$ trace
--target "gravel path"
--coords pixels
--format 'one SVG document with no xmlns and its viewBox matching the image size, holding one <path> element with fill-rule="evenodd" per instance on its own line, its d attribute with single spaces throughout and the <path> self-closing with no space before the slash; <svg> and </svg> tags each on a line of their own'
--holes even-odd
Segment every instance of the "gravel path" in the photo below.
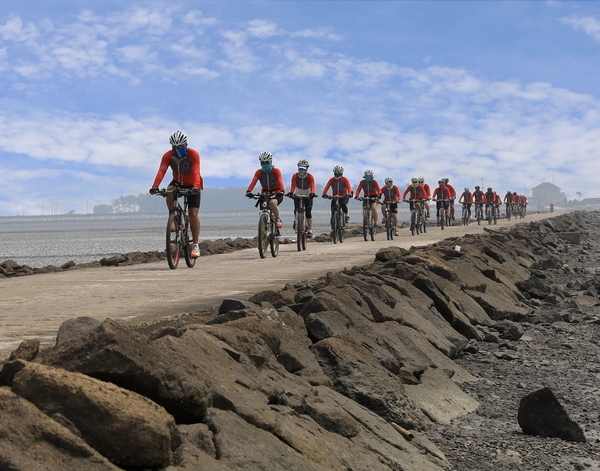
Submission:
<svg viewBox="0 0 600 471">
<path fill-rule="evenodd" d="M 592 213 L 590 222 L 582 235 L 582 245 L 569 247 L 563 255 L 565 265 L 561 268 L 545 271 L 546 282 L 552 283 L 572 297 L 573 307 L 567 310 L 559 308 L 555 305 L 533 300 L 532 307 L 545 323 L 522 323 L 524 334 L 519 341 L 480 342 L 478 353 L 467 355 L 456 361 L 480 381 L 463 385 L 464 390 L 481 403 L 480 408 L 475 412 L 427 432 L 427 436 L 439 445 L 456 471 L 545 470 L 549 471 L 600 470 L 600 304 L 594 288 L 600 286 L 600 215 Z M 585 433 L 587 443 L 575 443 L 553 438 L 543 438 L 525 435 L 518 424 L 517 413 L 521 397 L 544 387 L 549 387 L 572 419 L 580 425 Z"/>
</svg>

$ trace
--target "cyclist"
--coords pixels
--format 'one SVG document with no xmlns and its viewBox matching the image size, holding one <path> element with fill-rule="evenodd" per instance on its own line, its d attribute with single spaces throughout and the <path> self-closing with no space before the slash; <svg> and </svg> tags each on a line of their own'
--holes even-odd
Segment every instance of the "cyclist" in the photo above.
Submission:
<svg viewBox="0 0 600 471">
<path fill-rule="evenodd" d="M 450 192 L 451 193 L 450 202 L 450 212 L 451 218 L 454 222 L 455 219 L 454 216 L 455 212 L 454 205 L 454 201 L 457 196 L 457 193 L 453 186 L 449 184 L 449 179 L 447 178 L 442 179 L 444 180 L 446 187 Z"/>
<path fill-rule="evenodd" d="M 269 201 L 269 207 L 276 221 L 276 228 L 281 228 L 283 224 L 279 216 L 279 210 L 278 206 L 281 204 L 285 192 L 285 188 L 281 171 L 273 166 L 272 161 L 272 153 L 264 151 L 258 157 L 261 167 L 255 173 L 246 191 L 246 197 L 253 198 L 252 192 L 257 182 L 260 182 L 262 189 L 261 193 L 274 195 L 277 196 Z"/>
<path fill-rule="evenodd" d="M 519 196 L 520 200 L 520 206 L 521 204 L 523 214 L 526 214 L 527 198 L 525 195 L 521 195 Z"/>
<path fill-rule="evenodd" d="M 512 192 L 508 189 L 507 192 L 504 197 L 503 201 L 505 204 L 505 212 L 507 219 L 510 212 L 510 207 L 513 202 L 519 201 L 515 199 Z"/>
<path fill-rule="evenodd" d="M 439 214 L 440 210 L 443 204 L 444 209 L 448 209 L 450 204 L 451 192 L 446 186 L 445 179 L 443 179 L 438 181 L 438 187 L 433 191 L 432 199 L 436 199 L 436 211 L 437 221 L 436 225 L 438 226 L 440 225 Z"/>
<path fill-rule="evenodd" d="M 471 206 L 473 202 L 473 193 L 471 193 L 469 188 L 465 187 L 463 193 L 460 195 L 459 199 L 459 203 L 464 203 L 462 204 L 466 205 L 469 219 L 471 216 Z"/>
<path fill-rule="evenodd" d="M 424 204 L 425 208 L 427 212 L 427 217 L 429 218 L 430 213 L 429 212 L 429 201 L 431 198 L 431 189 L 429 185 L 425 181 L 423 176 L 419 176 L 418 178 L 418 182 L 422 185 L 425 191 L 426 196 Z"/>
<path fill-rule="evenodd" d="M 374 225 L 376 225 L 378 220 L 377 213 L 377 205 L 381 191 L 379 184 L 374 178 L 374 174 L 372 170 L 368 169 L 364 171 L 363 179 L 358 185 L 356 192 L 355 199 L 358 199 L 361 191 L 363 191 L 364 198 L 363 201 L 363 208 L 369 204 L 369 200 L 366 198 L 377 198 L 370 203 L 371 217 Z"/>
<path fill-rule="evenodd" d="M 408 185 L 402 196 L 403 201 L 410 192 L 409 203 L 410 201 L 410 209 L 412 212 L 413 206 L 422 216 L 422 209 L 421 204 L 419 200 L 424 200 L 426 197 L 426 193 L 424 187 L 418 183 L 418 177 L 411 177 L 411 185 Z"/>
<path fill-rule="evenodd" d="M 485 196 L 486 208 L 491 206 L 493 212 L 502 202 L 502 200 L 500 196 L 490 187 L 488 187 Z"/>
<path fill-rule="evenodd" d="M 298 162 L 297 165 L 298 170 L 292 177 L 290 191 L 288 195 L 306 195 L 311 196 L 305 200 L 305 212 L 307 224 L 307 238 L 312 238 L 312 214 L 313 198 L 316 197 L 316 187 L 313 175 L 308 173 L 309 164 L 308 161 L 303 159 Z M 294 217 L 302 202 L 298 199 L 294 199 Z"/>
<path fill-rule="evenodd" d="M 178 130 L 173 132 L 169 139 L 172 149 L 168 151 L 162 156 L 160 165 L 149 194 L 155 194 L 159 191 L 159 187 L 169 167 L 172 171 L 173 177 L 166 190 L 172 191 L 176 188 L 191 189 L 193 194 L 188 196 L 188 214 L 192 232 L 193 246 L 190 254 L 191 258 L 198 258 L 200 254 L 198 243 L 200 231 L 200 221 L 198 216 L 203 186 L 203 179 L 200 172 L 200 153 L 196 150 L 188 147 L 187 136 L 183 131 Z M 174 210 L 175 201 L 172 193 L 165 196 L 169 213 Z"/>
<path fill-rule="evenodd" d="M 345 221 L 347 224 L 349 220 L 347 204 L 352 194 L 352 187 L 348 179 L 343 176 L 344 170 L 342 166 L 336 165 L 333 169 L 334 177 L 331 177 L 323 189 L 322 196 L 327 198 L 327 192 L 331 187 L 333 196 L 344 196 L 345 198 L 339 199 L 339 203 L 345 216 Z M 335 201 L 332 199 L 331 208 L 332 216 L 335 208 Z"/>
<path fill-rule="evenodd" d="M 480 186 L 475 186 L 475 190 L 473 193 L 473 200 L 475 204 L 476 214 L 477 212 L 478 206 L 482 206 L 485 201 L 485 194 L 480 188 Z"/>
<path fill-rule="evenodd" d="M 398 222 L 397 213 L 398 203 L 401 199 L 401 196 L 399 188 L 393 184 L 393 180 L 392 177 L 386 177 L 384 181 L 385 185 L 381 190 L 380 196 L 381 194 L 384 198 L 384 202 L 389 202 L 389 213 L 392 214 L 393 221 L 395 233 L 395 236 L 399 236 L 398 227 Z M 382 224 L 385 224 L 385 209 L 382 204 L 382 212 L 383 216 Z"/>
</svg>

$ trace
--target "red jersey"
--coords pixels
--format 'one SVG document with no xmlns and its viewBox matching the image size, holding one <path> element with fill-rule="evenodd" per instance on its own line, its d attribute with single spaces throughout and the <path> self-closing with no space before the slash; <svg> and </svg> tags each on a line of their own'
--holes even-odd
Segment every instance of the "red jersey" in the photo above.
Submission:
<svg viewBox="0 0 600 471">
<path fill-rule="evenodd" d="M 478 203 L 479 202 L 485 202 L 485 193 L 481 190 L 477 190 L 473 192 L 473 198 L 474 202 Z"/>
<path fill-rule="evenodd" d="M 180 159 L 176 158 L 173 150 L 167 151 L 162 157 L 160 165 L 152 187 L 158 188 L 162 181 L 169 167 L 171 167 L 173 175 L 173 180 L 183 186 L 195 187 L 203 190 L 203 180 L 200 173 L 200 154 L 195 150 L 188 147 L 185 156 Z"/>
<path fill-rule="evenodd" d="M 465 191 L 460 195 L 459 202 L 460 203 L 464 202 L 467 203 L 472 203 L 473 201 L 473 194 L 474 193 Z"/>
<path fill-rule="evenodd" d="M 360 193 L 362 189 L 364 197 L 371 197 L 380 196 L 381 190 L 379 185 L 377 181 L 373 179 L 368 183 L 364 178 L 359 184 L 356 190 L 356 198 Z"/>
<path fill-rule="evenodd" d="M 339 178 L 334 177 L 330 178 L 323 190 L 323 195 L 326 195 L 329 189 L 331 187 L 333 196 L 344 196 L 352 194 L 352 187 L 348 179 L 343 176 Z"/>
<path fill-rule="evenodd" d="M 282 175 L 280 170 L 274 167 L 272 167 L 271 171 L 265 173 L 262 169 L 258 169 L 255 173 L 253 178 L 246 192 L 251 192 L 254 188 L 257 182 L 260 182 L 262 189 L 262 193 L 272 194 L 285 192 L 285 188 Z"/>
<path fill-rule="evenodd" d="M 504 203 L 508 204 L 512 202 L 518 202 L 518 197 L 513 196 L 513 194 L 511 193 L 506 193 L 504 197 Z"/>
<path fill-rule="evenodd" d="M 446 184 L 446 188 L 450 191 L 450 198 L 456 198 L 457 194 L 457 193 L 453 186 L 449 184 Z"/>
<path fill-rule="evenodd" d="M 423 183 L 422 185 L 425 191 L 426 197 L 426 199 L 430 199 L 431 197 L 431 189 L 429 185 L 427 183 Z"/>
<path fill-rule="evenodd" d="M 300 178 L 297 172 L 292 176 L 291 183 L 290 192 L 294 193 L 296 189 L 303 190 L 309 190 L 305 193 L 311 192 L 309 193 L 316 193 L 316 187 L 313 175 L 307 173 L 305 178 Z"/>
<path fill-rule="evenodd" d="M 435 189 L 433 194 L 432 197 L 433 199 L 442 200 L 447 200 L 451 199 L 451 194 L 449 189 L 445 185 L 443 186 L 439 186 Z"/>
<path fill-rule="evenodd" d="M 419 183 L 417 187 L 413 187 L 412 185 L 408 185 L 406 189 L 403 194 L 402 199 L 406 198 L 406 195 L 410 193 L 409 201 L 410 200 L 416 200 L 425 199 L 426 197 L 426 193 L 424 187 L 420 184 Z"/>
<path fill-rule="evenodd" d="M 399 188 L 395 185 L 393 185 L 392 188 L 388 189 L 385 185 L 381 190 L 380 196 L 381 195 L 385 196 L 384 197 L 384 201 L 386 202 L 395 201 L 399 201 L 401 200 L 401 196 Z"/>
</svg>

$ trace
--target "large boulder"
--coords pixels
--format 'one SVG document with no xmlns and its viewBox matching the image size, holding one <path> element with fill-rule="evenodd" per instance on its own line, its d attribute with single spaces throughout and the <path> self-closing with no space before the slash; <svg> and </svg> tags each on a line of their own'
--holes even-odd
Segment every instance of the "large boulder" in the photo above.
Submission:
<svg viewBox="0 0 600 471">
<path fill-rule="evenodd" d="M 161 407 L 144 397 L 111 384 L 84 375 L 33 363 L 18 361 L 20 365 L 12 365 L 12 369 L 17 372 L 12 379 L 12 391 L 33 404 L 39 409 L 50 416 L 58 414 L 68 420 L 88 444 L 113 463 L 122 467 L 158 468 L 170 465 L 173 460 L 173 452 L 180 444 L 180 437 L 173 418 Z"/>
</svg>

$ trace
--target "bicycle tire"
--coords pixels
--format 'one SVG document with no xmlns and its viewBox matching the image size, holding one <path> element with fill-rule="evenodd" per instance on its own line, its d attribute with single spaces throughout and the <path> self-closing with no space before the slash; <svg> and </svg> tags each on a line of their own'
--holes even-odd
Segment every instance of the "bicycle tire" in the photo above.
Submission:
<svg viewBox="0 0 600 471">
<path fill-rule="evenodd" d="M 258 232 L 258 246 L 259 254 L 261 258 L 266 258 L 267 250 L 267 236 L 268 216 L 266 213 L 262 213 L 259 215 Z"/>
<path fill-rule="evenodd" d="M 497 224 L 498 214 L 498 209 L 494 209 L 492 212 L 493 216 L 493 223 L 496 224 Z"/>
<path fill-rule="evenodd" d="M 304 213 L 297 212 L 296 217 L 296 221 L 297 243 L 297 250 L 300 251 L 305 250 L 306 246 L 306 242 L 304 238 L 306 235 L 305 220 Z"/>
<path fill-rule="evenodd" d="M 427 232 L 427 223 L 428 219 L 427 215 L 427 211 L 428 210 L 424 209 L 424 213 L 421 220 L 422 222 L 422 232 L 425 233 Z"/>
<path fill-rule="evenodd" d="M 387 239 L 389 240 L 393 240 L 394 234 L 394 230 L 391 213 L 388 210 L 385 215 L 386 221 L 386 227 Z"/>
<path fill-rule="evenodd" d="M 197 259 L 192 257 L 191 256 L 191 250 L 193 242 L 193 238 L 189 219 L 186 216 L 185 221 L 185 227 L 183 233 L 183 243 L 184 241 L 183 249 L 186 263 L 187 267 L 192 268 L 194 267 Z"/>
<path fill-rule="evenodd" d="M 332 215 L 331 220 L 331 234 L 332 240 L 334 244 L 337 244 L 338 231 L 339 217 L 339 211 L 335 210 Z"/>
<path fill-rule="evenodd" d="M 345 216 L 342 212 L 338 212 L 338 220 L 337 224 L 338 232 L 338 239 L 340 243 L 343 243 L 345 234 L 344 235 L 345 227 Z"/>
<path fill-rule="evenodd" d="M 467 208 L 463 209 L 463 224 L 464 226 L 468 226 L 469 224 L 469 214 Z"/>
<path fill-rule="evenodd" d="M 279 249 L 279 237 L 277 231 L 274 229 L 270 230 L 269 241 L 270 250 L 272 257 L 277 257 Z M 273 224 L 274 226 L 274 223 L 270 223 Z"/>
<path fill-rule="evenodd" d="M 375 223 L 371 223 L 369 227 L 369 230 L 371 241 L 375 241 L 376 239 L 377 229 L 375 225 Z"/>
<path fill-rule="evenodd" d="M 363 233 L 364 241 L 368 241 L 369 231 L 368 224 L 369 226 L 370 214 L 370 209 L 367 210 L 363 209 Z"/>
<path fill-rule="evenodd" d="M 411 233 L 414 237 L 416 230 L 416 211 L 414 208 L 412 211 L 411 209 L 410 222 L 410 227 Z"/>
<path fill-rule="evenodd" d="M 169 214 L 166 232 L 166 252 L 168 264 L 171 269 L 176 269 L 178 265 L 180 256 L 180 237 L 177 210 Z"/>
<path fill-rule="evenodd" d="M 438 213 L 440 224 L 441 230 L 444 230 L 445 224 L 445 209 L 442 204 L 442 206 Z"/>
</svg>

